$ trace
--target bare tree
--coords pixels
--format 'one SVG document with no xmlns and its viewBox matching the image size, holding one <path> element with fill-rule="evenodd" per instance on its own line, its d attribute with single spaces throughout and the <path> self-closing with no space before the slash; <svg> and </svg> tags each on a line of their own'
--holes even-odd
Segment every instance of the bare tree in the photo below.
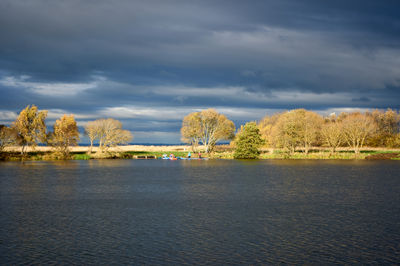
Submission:
<svg viewBox="0 0 400 266">
<path fill-rule="evenodd" d="M 13 145 L 18 143 L 18 140 L 16 131 L 13 129 L 3 125 L 0 125 L 0 152 L 2 152 L 3 151 L 5 147 Z"/>
<path fill-rule="evenodd" d="M 113 147 L 119 144 L 123 144 L 127 143 L 133 139 L 133 137 L 130 131 L 122 129 L 122 124 L 120 121 L 110 118 L 106 119 L 101 119 L 91 122 L 89 122 L 85 128 L 85 130 L 91 140 L 91 146 L 92 148 L 93 142 L 96 138 L 99 142 L 99 148 L 100 152 L 106 151 L 109 147 Z M 91 152 L 91 147 L 89 151 Z"/>
<path fill-rule="evenodd" d="M 85 129 L 85 136 L 86 134 L 89 138 L 90 142 L 90 147 L 88 153 L 91 154 L 92 152 L 93 144 L 96 139 L 97 139 L 97 135 L 99 126 L 99 120 L 95 120 L 97 121 L 91 121 L 86 124 Z"/>
<path fill-rule="evenodd" d="M 353 149 L 356 154 L 359 154 L 360 150 L 365 143 L 366 139 L 372 135 L 376 130 L 377 126 L 373 118 L 370 116 L 356 112 L 357 113 L 351 113 L 346 116 L 342 121 L 343 125 L 343 134 L 347 142 Z"/>
<path fill-rule="evenodd" d="M 331 153 L 334 154 L 339 146 L 343 144 L 344 140 L 343 137 L 342 126 L 341 122 L 332 120 L 331 122 L 328 122 L 323 125 L 321 130 L 321 134 L 323 142 L 331 149 Z"/>
</svg>

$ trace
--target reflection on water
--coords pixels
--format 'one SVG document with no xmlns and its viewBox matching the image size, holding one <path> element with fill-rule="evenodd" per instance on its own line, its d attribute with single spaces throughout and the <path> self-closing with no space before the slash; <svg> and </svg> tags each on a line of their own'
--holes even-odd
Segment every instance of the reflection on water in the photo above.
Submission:
<svg viewBox="0 0 400 266">
<path fill-rule="evenodd" d="M 111 168 L 126 167 L 130 165 L 130 160 L 122 160 L 108 159 L 105 159 L 101 160 L 91 160 L 87 161 L 88 166 L 91 168 L 97 168 L 102 167 L 107 168 Z"/>
<path fill-rule="evenodd" d="M 296 264 L 351 264 L 355 263 L 400 264 L 400 181 L 399 177 L 400 163 L 393 162 L 293 160 L 245 161 L 214 160 L 204 161 L 128 160 L 91 160 L 87 161 L 43 162 L 0 162 L 0 205 L 2 213 L 0 217 L 0 264 L 172 264 L 275 264 L 279 263 Z"/>
</svg>

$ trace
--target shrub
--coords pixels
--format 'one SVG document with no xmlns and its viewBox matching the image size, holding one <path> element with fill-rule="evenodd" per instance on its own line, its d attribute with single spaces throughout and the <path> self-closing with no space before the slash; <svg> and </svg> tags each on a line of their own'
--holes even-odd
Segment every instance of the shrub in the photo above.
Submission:
<svg viewBox="0 0 400 266">
<path fill-rule="evenodd" d="M 262 138 L 259 130 L 255 122 L 250 122 L 242 126 L 239 132 L 236 137 L 235 143 L 235 147 L 234 158 L 237 159 L 257 159 L 260 153 L 259 148 L 264 144 L 264 140 Z"/>
</svg>

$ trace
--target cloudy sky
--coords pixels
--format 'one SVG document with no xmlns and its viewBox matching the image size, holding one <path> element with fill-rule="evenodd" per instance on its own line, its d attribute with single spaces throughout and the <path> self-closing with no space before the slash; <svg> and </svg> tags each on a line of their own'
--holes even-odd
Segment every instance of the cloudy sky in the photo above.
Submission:
<svg viewBox="0 0 400 266">
<path fill-rule="evenodd" d="M 133 131 L 135 143 L 179 143 L 182 118 L 189 113 L 213 107 L 233 120 L 237 126 L 247 121 L 258 120 L 267 114 L 287 109 L 304 108 L 326 113 L 357 109 L 389 108 L 400 109 L 400 2 L 396 0 L 345 0 L 329 1 L 313 0 L 301 1 L 277 0 L 249 1 L 237 0 L 187 1 L 75 0 L 63 1 L 41 0 L 1 0 L 0 6 L 0 124 L 10 124 L 26 105 L 35 104 L 41 109 L 49 110 L 48 126 L 65 113 L 74 113 L 81 128 L 88 121 L 100 118 L 111 117 L 121 120 L 125 128 Z"/>
</svg>

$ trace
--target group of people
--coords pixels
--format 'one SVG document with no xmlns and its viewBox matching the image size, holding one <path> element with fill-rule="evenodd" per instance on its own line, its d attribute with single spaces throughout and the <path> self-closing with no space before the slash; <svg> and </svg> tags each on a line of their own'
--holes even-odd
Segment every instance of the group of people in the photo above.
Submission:
<svg viewBox="0 0 400 266">
<path fill-rule="evenodd" d="M 169 156 L 169 159 L 174 159 L 176 158 L 174 154 L 171 153 Z M 187 157 L 189 159 L 191 159 L 191 155 L 192 155 L 190 151 L 189 150 Z M 201 159 L 202 157 L 201 153 L 199 151 L 198 153 L 198 158 Z M 163 154 L 162 156 L 164 159 L 168 158 L 167 154 Z"/>
<path fill-rule="evenodd" d="M 191 153 L 189 150 L 187 157 L 189 160 L 191 157 Z M 198 158 L 201 159 L 202 157 L 201 158 L 201 154 L 202 153 L 198 152 Z"/>
</svg>

